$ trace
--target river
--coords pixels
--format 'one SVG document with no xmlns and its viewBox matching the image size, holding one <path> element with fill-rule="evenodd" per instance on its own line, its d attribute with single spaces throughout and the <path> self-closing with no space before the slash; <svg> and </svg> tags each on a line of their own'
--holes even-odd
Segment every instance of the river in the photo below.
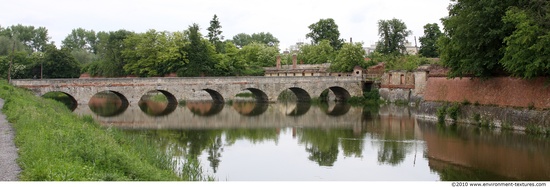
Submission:
<svg viewBox="0 0 550 187">
<path fill-rule="evenodd" d="M 156 104 L 151 103 L 126 106 L 124 110 L 116 110 L 111 107 L 100 108 L 96 105 L 79 105 L 73 112 L 82 115 L 91 115 L 104 126 L 115 127 L 133 133 L 145 134 L 158 140 L 160 148 L 176 153 L 175 160 L 182 162 L 192 159 L 199 162 L 204 173 L 214 177 L 219 181 L 457 181 L 472 181 L 477 180 L 502 181 L 514 180 L 529 181 L 550 181 L 550 142 L 548 138 L 532 136 L 516 131 L 506 131 L 496 128 L 483 128 L 465 125 L 439 125 L 429 121 L 424 121 L 415 117 L 415 107 L 388 105 L 376 106 L 354 107 L 347 104 L 331 103 L 320 104 L 300 103 L 274 103 L 236 102 L 221 104 L 209 102 L 187 102 L 176 105 Z M 109 106 L 121 106 L 115 103 Z"/>
</svg>

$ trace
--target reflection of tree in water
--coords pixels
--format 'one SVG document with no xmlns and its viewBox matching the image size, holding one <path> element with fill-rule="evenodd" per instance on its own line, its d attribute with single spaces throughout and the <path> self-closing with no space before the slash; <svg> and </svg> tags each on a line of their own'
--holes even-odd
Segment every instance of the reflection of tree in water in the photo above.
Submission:
<svg viewBox="0 0 550 187">
<path fill-rule="evenodd" d="M 225 138 L 227 145 L 233 145 L 237 140 L 241 140 L 244 139 L 249 141 L 255 144 L 268 141 L 272 141 L 276 143 L 278 142 L 279 129 L 273 129 L 269 128 L 271 129 L 236 129 L 226 130 L 224 134 L 225 134 Z"/>
<path fill-rule="evenodd" d="M 165 150 L 175 157 L 184 158 L 189 161 L 197 161 L 199 156 L 204 152 L 208 155 L 207 159 L 210 163 L 210 166 L 215 174 L 221 161 L 224 146 L 234 144 L 235 141 L 243 139 L 255 143 L 266 141 L 272 141 L 277 142 L 279 133 L 278 129 L 233 129 L 231 130 L 155 130 L 133 131 L 129 130 L 126 132 L 151 137 L 161 149 Z M 226 144 L 223 143 L 222 135 L 225 135 L 226 140 Z"/>
<path fill-rule="evenodd" d="M 329 145 L 329 147 L 321 147 L 310 145 L 306 145 L 306 151 L 311 154 L 308 158 L 309 160 L 317 162 L 320 166 L 333 166 L 334 163 L 337 159 L 338 153 L 338 149 L 337 145 Z"/>
<path fill-rule="evenodd" d="M 218 172 L 217 171 L 217 167 L 219 166 L 221 156 L 221 152 L 223 152 L 223 147 L 221 139 L 221 137 L 216 137 L 216 138 L 213 145 L 212 146 L 208 148 L 208 155 L 209 155 L 207 159 L 208 159 L 212 168 L 214 173 Z"/>
<path fill-rule="evenodd" d="M 310 153 L 309 160 L 317 162 L 321 166 L 332 166 L 337 159 L 339 151 L 338 146 L 340 144 L 343 150 L 345 156 L 349 156 L 362 157 L 363 139 L 364 134 L 358 137 L 354 135 L 353 130 L 349 129 L 333 129 L 329 130 L 317 129 L 302 129 L 299 133 L 299 141 L 301 144 L 305 144 L 305 148 L 308 153 Z"/>
<path fill-rule="evenodd" d="M 396 141 L 389 140 L 387 141 L 382 141 L 381 146 L 381 147 L 378 151 L 378 162 L 381 163 L 386 163 L 394 166 L 399 164 L 399 163 L 403 162 L 407 152 L 405 143 Z"/>
</svg>

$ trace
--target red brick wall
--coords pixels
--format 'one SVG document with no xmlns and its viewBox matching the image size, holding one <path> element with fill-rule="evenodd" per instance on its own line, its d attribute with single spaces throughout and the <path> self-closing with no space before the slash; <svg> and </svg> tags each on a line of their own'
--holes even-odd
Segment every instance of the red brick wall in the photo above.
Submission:
<svg viewBox="0 0 550 187">
<path fill-rule="evenodd" d="M 479 104 L 518 107 L 528 107 L 531 105 L 539 109 L 550 109 L 550 82 L 544 83 L 549 78 L 539 78 L 531 80 L 525 80 L 516 78 L 502 77 L 491 78 L 487 80 L 464 78 L 447 79 L 446 77 L 429 77 L 427 83 L 424 98 L 427 101 L 441 101 L 460 102 L 467 100 L 473 104 L 477 101 Z"/>
</svg>

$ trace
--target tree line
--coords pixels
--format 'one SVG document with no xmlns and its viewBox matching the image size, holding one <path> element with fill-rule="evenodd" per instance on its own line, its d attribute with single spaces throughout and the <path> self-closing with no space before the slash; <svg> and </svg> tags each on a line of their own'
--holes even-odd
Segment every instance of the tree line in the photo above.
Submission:
<svg viewBox="0 0 550 187">
<path fill-rule="evenodd" d="M 349 43 L 340 38 L 338 26 L 332 18 L 324 19 L 309 25 L 310 32 L 305 36 L 312 40 L 311 44 L 305 44 L 295 51 L 280 53 L 279 40 L 269 32 L 251 33 L 253 34 L 240 33 L 229 39 L 225 39 L 218 17 L 214 15 L 207 30 L 207 35 L 203 35 L 198 24 L 191 24 L 186 30 L 173 32 L 150 29 L 142 34 L 122 29 L 115 31 L 97 31 L 80 28 L 73 29 L 62 41 L 60 50 L 50 41 L 47 29 L 43 27 L 25 26 L 20 24 L 4 28 L 0 26 L 0 75 L 6 78 L 10 60 L 12 63 L 10 78 L 77 78 L 82 73 L 88 73 L 92 76 L 107 77 L 118 77 L 133 76 L 142 77 L 165 76 L 173 73 L 180 77 L 211 76 L 253 76 L 264 75 L 263 67 L 273 67 L 279 54 L 283 64 L 290 64 L 295 53 L 302 64 L 331 63 L 330 72 L 350 72 L 356 65 L 365 68 L 374 63 L 374 61 L 365 61 L 365 51 L 362 43 Z M 394 19 L 387 21 L 381 20 L 379 24 L 381 35 L 381 42 L 379 53 L 384 54 L 401 54 L 396 52 L 403 48 L 404 40 L 410 33 L 402 21 Z"/>
</svg>

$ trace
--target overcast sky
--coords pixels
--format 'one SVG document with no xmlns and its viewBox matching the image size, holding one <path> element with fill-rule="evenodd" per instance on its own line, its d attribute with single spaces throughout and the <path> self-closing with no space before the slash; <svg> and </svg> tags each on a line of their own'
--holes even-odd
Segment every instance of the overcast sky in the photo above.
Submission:
<svg viewBox="0 0 550 187">
<path fill-rule="evenodd" d="M 377 21 L 382 19 L 386 20 L 394 18 L 401 19 L 414 34 L 408 39 L 414 44 L 414 36 L 419 37 L 423 35 L 423 26 L 428 23 L 438 23 L 442 29 L 440 18 L 448 15 L 449 0 L 290 0 L 137 0 L 0 0 L 3 8 L 0 12 L 0 26 L 5 27 L 18 24 L 37 27 L 41 26 L 47 28 L 49 35 L 56 45 L 60 46 L 63 39 L 75 28 L 98 31 L 113 31 L 124 29 L 140 33 L 152 29 L 159 31 L 182 31 L 195 22 L 200 25 L 203 36 L 208 33 L 207 29 L 214 14 L 218 16 L 225 39 L 230 39 L 238 33 L 250 33 L 269 32 L 280 40 L 280 49 L 284 50 L 297 42 L 310 42 L 305 36 L 309 31 L 308 26 L 322 19 L 333 18 L 339 27 L 340 37 L 349 41 L 350 37 L 356 42 L 364 42 L 365 47 L 373 44 L 378 40 Z"/>
</svg>

